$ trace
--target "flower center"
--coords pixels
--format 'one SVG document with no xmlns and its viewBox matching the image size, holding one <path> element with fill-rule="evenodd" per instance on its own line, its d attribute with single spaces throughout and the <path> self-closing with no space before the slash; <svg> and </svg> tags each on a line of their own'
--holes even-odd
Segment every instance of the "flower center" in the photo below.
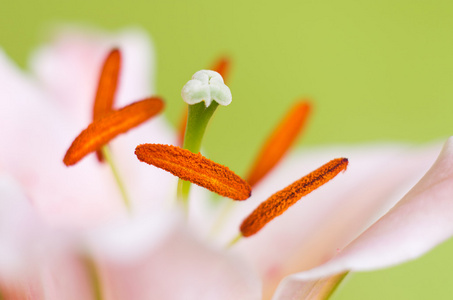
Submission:
<svg viewBox="0 0 453 300">
<path fill-rule="evenodd" d="M 203 70 L 196 73 L 188 83 L 183 87 L 182 96 L 189 105 L 189 112 L 185 129 L 184 144 L 184 149 L 174 146 L 151 144 L 138 145 L 135 152 L 139 160 L 163 169 L 180 178 L 178 192 L 182 199 L 186 212 L 188 211 L 188 198 L 190 183 L 194 183 L 226 197 L 238 200 L 245 200 L 251 195 L 249 185 L 253 186 L 263 178 L 281 159 L 292 145 L 303 128 L 311 109 L 311 104 L 307 100 L 296 103 L 275 130 L 265 144 L 247 178 L 249 184 L 227 168 L 217 164 L 197 153 L 200 149 L 202 138 L 209 120 L 219 103 L 202 105 L 199 91 L 210 87 L 202 86 L 204 84 L 210 85 L 212 79 L 219 74 L 215 72 Z M 255 234 L 276 217 L 282 214 L 304 196 L 331 180 L 342 171 L 346 170 L 348 163 L 347 158 L 339 158 L 331 161 L 278 192 L 262 203 L 245 219 L 240 227 L 240 233 L 229 245 L 236 243 L 242 237 L 248 237 Z"/>
<path fill-rule="evenodd" d="M 251 186 L 255 186 L 285 155 L 303 129 L 312 109 L 311 103 L 306 100 L 299 101 L 294 105 L 269 137 L 259 154 L 245 180 L 241 178 L 226 167 L 211 161 L 199 153 L 203 136 L 210 119 L 218 105 L 228 105 L 232 99 L 230 90 L 224 83 L 222 76 L 217 71 L 203 70 L 195 73 L 191 80 L 182 89 L 182 97 L 189 105 L 188 113 L 184 117 L 185 121 L 183 148 L 168 145 L 152 144 L 143 144 L 136 147 L 135 153 L 140 161 L 159 167 L 180 178 L 178 185 L 178 197 L 188 213 L 190 183 L 194 183 L 218 194 L 236 200 L 245 200 L 251 196 Z M 113 109 L 113 103 L 118 81 L 121 64 L 121 55 L 118 49 L 113 49 L 107 57 L 102 68 L 93 109 L 93 122 L 77 137 L 69 148 L 63 160 L 67 166 L 74 165 L 89 153 L 96 151 L 99 159 L 105 158 L 110 164 L 127 204 L 126 196 L 111 160 L 111 156 L 106 145 L 119 134 L 124 133 L 158 114 L 165 107 L 161 98 L 151 97 L 131 104 L 117 110 Z M 241 238 L 254 235 L 273 219 L 282 214 L 304 196 L 325 184 L 347 168 L 348 162 L 347 158 L 339 158 L 331 161 L 271 196 L 263 202 L 245 219 L 240 227 L 240 233 L 233 243 Z M 229 69 L 229 60 L 223 59 L 216 64 L 215 69 L 223 74 Z"/>
</svg>

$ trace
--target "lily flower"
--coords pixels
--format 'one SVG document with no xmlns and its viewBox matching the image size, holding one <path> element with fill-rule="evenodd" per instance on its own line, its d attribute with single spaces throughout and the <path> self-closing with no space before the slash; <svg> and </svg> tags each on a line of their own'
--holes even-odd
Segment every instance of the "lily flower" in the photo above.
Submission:
<svg viewBox="0 0 453 300">
<path fill-rule="evenodd" d="M 149 66 L 152 49 L 145 35 L 134 30 L 112 35 L 79 33 L 73 30 L 58 36 L 55 42 L 40 49 L 34 57 L 32 65 L 33 75 L 24 74 L 0 51 L 0 78 L 5 85 L 1 92 L 0 127 L 8 129 L 0 132 L 0 163 L 0 194 L 10 202 L 0 202 L 0 241 L 0 293 L 7 299 L 277 299 L 326 299 L 347 272 L 373 270 L 415 259 L 453 235 L 452 211 L 453 139 L 448 139 L 436 162 L 440 149 L 438 144 L 425 147 L 383 144 L 348 147 L 313 148 L 286 153 L 304 126 L 309 109 L 305 101 L 295 105 L 270 137 L 246 179 L 251 187 L 238 176 L 198 153 L 201 142 L 183 142 L 188 150 L 162 144 L 176 144 L 177 136 L 163 117 L 156 117 L 121 136 L 98 139 L 83 155 L 99 150 L 108 141 L 131 202 L 130 212 L 124 205 L 113 175 L 106 164 L 100 164 L 95 155 L 88 156 L 69 169 L 60 161 L 75 136 L 86 128 L 99 135 L 102 119 L 111 121 L 110 114 L 94 119 L 91 113 L 100 70 L 107 54 L 113 48 L 120 48 L 122 59 L 113 113 L 123 121 L 122 109 L 134 101 L 153 95 Z M 136 160 L 141 160 L 161 167 L 184 179 L 210 188 L 240 202 L 224 199 L 213 206 L 209 192 L 197 187 L 180 191 L 187 211 L 181 214 L 176 198 L 176 181 L 172 175 Z M 227 92 L 225 87 L 212 90 L 202 76 L 202 83 L 192 83 L 200 92 L 194 95 L 209 94 L 210 98 L 189 111 L 186 133 L 197 126 L 190 122 L 193 111 L 203 113 L 217 105 L 215 97 Z M 260 206 L 267 198 L 288 210 L 276 212 Z M 240 230 L 242 238 L 230 247 L 224 247 Z M 198 178 L 207 168 L 213 171 L 208 180 Z M 239 226 L 254 214 L 252 225 Z M 347 172 L 322 185 L 347 167 Z M 295 194 L 303 200 L 287 202 Z M 343 158 L 331 161 L 335 157 L 348 157 L 349 163 Z M 263 218 L 270 211 L 273 218 Z M 175 156 L 180 159 L 175 169 Z"/>
</svg>

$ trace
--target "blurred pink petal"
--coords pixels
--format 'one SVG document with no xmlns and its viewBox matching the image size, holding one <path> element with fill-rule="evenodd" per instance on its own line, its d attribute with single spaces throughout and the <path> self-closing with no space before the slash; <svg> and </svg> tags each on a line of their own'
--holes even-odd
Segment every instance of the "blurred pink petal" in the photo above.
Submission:
<svg viewBox="0 0 453 300">
<path fill-rule="evenodd" d="M 3 299 L 91 299 L 92 292 L 91 285 L 86 275 L 86 269 L 80 258 L 77 248 L 73 247 L 73 237 L 59 231 L 49 228 L 39 217 L 30 204 L 21 187 L 10 177 L 5 174 L 0 174 L 0 289 Z"/>
<path fill-rule="evenodd" d="M 144 95 L 149 95 L 149 85 L 150 79 L 148 62 L 151 48 L 146 37 L 143 33 L 131 30 L 115 36 L 103 38 L 95 34 L 88 38 L 89 43 L 83 43 L 83 34 L 74 32 L 68 36 L 60 34 L 55 47 L 48 46 L 42 49 L 35 56 L 34 63 L 37 74 L 42 74 L 46 84 L 43 88 L 30 76 L 21 71 L 0 51 L 0 78 L 4 84 L 0 94 L 4 100 L 0 102 L 0 126 L 7 129 L 0 132 L 0 138 L 6 147 L 0 147 L 0 169 L 7 171 L 28 188 L 26 192 L 33 196 L 34 204 L 48 222 L 60 225 L 81 227 L 104 222 L 111 218 L 124 214 L 123 204 L 109 170 L 107 166 L 98 164 L 93 157 L 88 157 L 75 168 L 66 168 L 61 162 L 62 157 L 76 135 L 89 124 L 97 79 L 89 79 L 96 76 L 101 63 L 101 54 L 110 44 L 125 45 L 124 63 L 118 100 L 131 102 Z M 133 153 L 135 145 L 145 142 L 171 143 L 175 137 L 164 119 L 158 118 L 119 138 L 112 145 L 114 155 L 122 158 L 118 163 L 121 173 L 131 174 L 124 178 L 137 207 L 144 213 L 150 209 L 155 209 L 163 205 L 157 201 L 150 201 L 147 195 L 153 194 L 156 200 L 166 201 L 171 195 L 170 188 L 174 181 L 173 177 L 160 174 L 158 170 L 147 168 L 138 162 Z M 54 90 L 64 86 L 63 93 Z M 71 98 L 62 105 L 60 100 Z M 94 58 L 99 60 L 96 64 Z"/>
<path fill-rule="evenodd" d="M 240 242 L 234 250 L 239 252 L 255 265 L 263 279 L 267 298 L 271 295 L 282 278 L 291 274 L 316 267 L 336 255 L 338 250 L 342 249 L 393 206 L 410 187 L 417 182 L 433 161 L 438 147 L 434 146 L 423 149 L 412 149 L 408 146 L 396 145 L 371 145 L 359 147 L 332 147 L 328 149 L 318 149 L 308 150 L 289 157 L 254 190 L 252 198 L 245 202 L 237 205 L 233 223 L 240 224 L 241 220 L 262 201 L 270 195 L 335 156 L 348 157 L 350 162 L 347 171 L 332 181 L 303 199 L 282 216 L 267 224 L 262 233 Z M 227 226 L 228 231 L 234 226 Z M 232 230 L 228 236 L 232 236 Z"/>
<path fill-rule="evenodd" d="M 91 247 L 93 255 L 98 265 L 106 299 L 203 299 L 261 299 L 261 282 L 251 270 L 246 262 L 235 256 L 226 253 L 222 250 L 207 246 L 205 242 L 197 239 L 181 222 L 180 216 L 168 214 L 164 215 L 152 214 L 146 218 L 134 220 L 125 224 L 120 224 L 98 232 L 91 237 Z"/>
<path fill-rule="evenodd" d="M 136 28 L 127 29 L 114 33 L 87 28 L 73 27 L 66 26 L 60 29 L 53 34 L 52 42 L 37 49 L 31 57 L 31 70 L 38 80 L 45 93 L 51 96 L 55 105 L 64 107 L 68 112 L 68 116 L 83 124 L 88 124 L 91 120 L 92 107 L 101 67 L 106 55 L 112 48 L 117 47 L 122 51 L 122 69 L 120 73 L 119 87 L 115 101 L 115 107 L 121 107 L 139 99 L 152 95 L 154 88 L 154 56 L 152 44 L 147 34 L 140 29 Z"/>
<path fill-rule="evenodd" d="M 336 257 L 324 264 L 311 270 L 293 275 L 287 278 L 277 293 L 275 299 L 286 299 L 290 295 L 296 295 L 298 290 L 313 283 L 313 281 L 347 271 L 368 271 L 396 265 L 419 257 L 453 235 L 453 186 L 451 182 L 453 178 L 453 138 L 449 138 L 445 144 L 442 151 L 437 160 L 431 168 L 425 175 L 403 198 L 380 219 L 340 252 Z"/>
</svg>

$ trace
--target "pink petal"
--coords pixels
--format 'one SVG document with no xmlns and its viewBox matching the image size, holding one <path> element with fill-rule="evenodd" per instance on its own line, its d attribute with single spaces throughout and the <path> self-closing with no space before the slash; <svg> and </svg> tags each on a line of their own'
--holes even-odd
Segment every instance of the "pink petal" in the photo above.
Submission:
<svg viewBox="0 0 453 300">
<path fill-rule="evenodd" d="M 0 78 L 4 84 L 0 94 L 0 126 L 6 130 L 0 131 L 0 138 L 7 147 L 0 148 L 0 169 L 8 172 L 21 182 L 44 218 L 51 224 L 73 227 L 84 227 L 105 222 L 114 217 L 127 214 L 109 168 L 100 164 L 93 157 L 87 157 L 79 164 L 72 168 L 65 167 L 61 161 L 64 154 L 74 138 L 88 123 L 75 123 L 76 118 L 70 117 L 73 113 L 86 108 L 84 120 L 91 116 L 92 96 L 82 100 L 78 92 L 91 88 L 94 95 L 95 82 L 92 86 L 84 80 L 97 70 L 86 62 L 76 61 L 82 57 L 74 51 L 86 48 L 98 53 L 107 47 L 105 41 L 100 43 L 96 35 L 88 37 L 74 31 L 68 38 L 61 37 L 56 50 L 49 46 L 33 61 L 43 69 L 37 68 L 47 84 L 44 90 L 32 78 L 18 69 L 4 54 L 0 51 Z M 113 153 L 134 205 L 140 212 L 145 213 L 152 209 L 162 209 L 162 204 L 169 199 L 173 192 L 174 179 L 140 163 L 134 155 L 135 146 L 144 142 L 173 143 L 174 135 L 165 120 L 161 118 L 149 122 L 112 142 Z M 130 102 L 134 96 L 138 97 L 149 93 L 149 70 L 147 66 L 149 45 L 143 35 L 134 31 L 125 32 L 115 39 L 119 44 L 124 43 L 131 46 L 125 47 L 125 77 L 120 84 L 124 87 L 118 98 Z M 65 87 L 64 94 L 50 93 L 53 88 L 58 88 L 60 84 Z M 69 107 L 57 103 L 69 97 Z M 75 62 L 76 70 L 73 74 L 70 64 Z M 54 65 L 51 58 L 59 58 Z M 89 51 L 88 58 L 96 57 Z M 88 71 L 85 77 L 82 71 Z"/>
<path fill-rule="evenodd" d="M 282 299 L 307 286 L 312 285 L 314 281 L 347 271 L 366 271 L 383 268 L 402 263 L 419 257 L 453 235 L 453 187 L 451 183 L 453 179 L 453 138 L 449 138 L 437 160 L 431 168 L 419 182 L 387 213 L 344 249 L 334 258 L 317 268 L 290 276 L 279 287 L 275 299 Z"/>
<path fill-rule="evenodd" d="M 56 101 L 55 104 L 64 107 L 67 113 L 76 123 L 85 125 L 91 121 L 93 103 L 102 64 L 107 54 L 114 47 L 121 49 L 122 61 L 119 84 L 114 105 L 118 108 L 137 100 L 150 96 L 154 90 L 153 81 L 154 60 L 152 47 L 147 34 L 140 29 L 133 29 L 123 30 L 116 33 L 110 33 L 92 29 L 66 26 L 55 32 L 51 41 L 48 45 L 42 46 L 33 54 L 31 61 L 31 67 L 43 90 Z"/>
<path fill-rule="evenodd" d="M 122 206 L 120 197 L 116 192 L 114 182 L 109 177 L 108 170 L 94 163 L 86 163 L 71 169 L 66 168 L 62 162 L 62 158 L 67 149 L 78 130 L 52 102 L 48 96 L 25 74 L 20 71 L 0 51 L 0 79 L 4 84 L 0 92 L 0 127 L 5 129 L 0 131 L 0 138 L 5 146 L 0 148 L 0 169 L 14 176 L 27 191 L 27 195 L 32 199 L 33 203 L 49 222 L 81 225 L 93 221 L 101 221 L 119 213 Z"/>
<path fill-rule="evenodd" d="M 120 107 L 136 100 L 150 96 L 154 88 L 154 61 L 153 48 L 147 34 L 140 29 L 126 29 L 113 34 L 90 29 L 86 29 L 66 27 L 58 31 L 51 43 L 37 51 L 32 60 L 32 67 L 47 92 L 53 99 L 65 102 L 66 113 L 70 114 L 71 121 L 76 116 L 77 129 L 69 135 L 70 139 L 64 144 L 67 148 L 72 140 L 91 120 L 92 105 L 101 65 L 111 47 L 119 47 L 122 54 L 122 66 L 118 90 L 116 96 L 115 107 Z M 147 142 L 170 144 L 174 143 L 175 135 L 170 126 L 164 118 L 158 117 L 119 137 L 111 143 L 112 151 L 127 190 L 128 196 L 133 200 L 133 211 L 144 214 L 157 209 L 162 209 L 168 200 L 173 197 L 175 181 L 173 177 L 155 168 L 151 168 L 139 162 L 134 154 L 136 145 Z M 102 169 L 106 175 L 100 174 L 108 179 L 109 184 L 113 183 L 109 169 L 97 163 L 90 157 L 91 163 L 84 161 L 80 164 L 89 165 L 98 170 L 94 171 L 97 176 Z M 122 205 L 121 201 L 117 201 L 118 191 L 116 186 L 112 186 L 109 190 L 115 193 L 115 198 L 109 200 Z M 90 172 L 86 169 L 80 172 Z"/>
<path fill-rule="evenodd" d="M 5 299 L 82 299 L 91 299 L 92 289 L 87 273 L 86 268 L 80 259 L 80 255 L 71 246 L 71 238 L 46 226 L 38 216 L 31 206 L 19 185 L 9 176 L 1 173 L 0 178 L 0 241 L 0 292 Z"/>
<path fill-rule="evenodd" d="M 366 147 L 345 148 L 333 147 L 328 150 L 317 149 L 296 155 L 285 162 L 253 191 L 253 196 L 245 203 L 237 205 L 236 226 L 239 226 L 245 215 L 273 193 L 335 157 L 348 157 L 350 163 L 346 171 L 324 186 L 306 197 L 270 223 L 258 234 L 242 241 L 235 247 L 235 251 L 240 252 L 255 265 L 264 282 L 266 297 L 270 297 L 279 283 L 285 276 L 318 266 L 336 255 L 338 250 L 343 248 L 384 214 L 422 175 L 433 161 L 435 156 L 432 147 L 420 151 L 400 146 L 371 145 Z"/>
<path fill-rule="evenodd" d="M 220 250 L 208 246 L 197 239 L 183 225 L 170 216 L 160 216 L 155 214 L 143 220 L 133 220 L 127 224 L 121 224 L 117 229 L 111 228 L 111 233 L 101 232 L 98 237 L 94 236 L 92 240 L 91 247 L 101 275 L 103 291 L 106 299 L 195 299 L 261 299 L 261 282 L 243 261 Z"/>
</svg>

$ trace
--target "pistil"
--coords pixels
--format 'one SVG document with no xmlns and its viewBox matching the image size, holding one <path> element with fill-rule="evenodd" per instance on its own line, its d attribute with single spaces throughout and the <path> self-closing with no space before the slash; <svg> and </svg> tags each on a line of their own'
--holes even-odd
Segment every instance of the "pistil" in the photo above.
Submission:
<svg viewBox="0 0 453 300">
<path fill-rule="evenodd" d="M 230 90 L 224 83 L 220 74 L 214 71 L 203 70 L 195 73 L 192 78 L 183 88 L 181 94 L 184 101 L 189 104 L 187 122 L 184 138 L 183 148 L 195 153 L 200 151 L 202 141 L 205 131 L 210 119 L 217 108 L 219 104 L 224 105 L 228 105 L 232 99 Z M 179 179 L 177 188 L 178 200 L 184 205 L 186 212 L 188 209 L 188 198 L 190 190 L 190 181 L 186 181 Z"/>
<path fill-rule="evenodd" d="M 230 59 L 227 57 L 221 57 L 215 62 L 210 70 L 212 70 L 220 74 L 226 84 L 231 66 Z M 186 130 L 188 115 L 188 107 L 186 107 L 181 118 L 181 119 L 178 132 L 178 140 L 177 144 L 178 146 L 182 146 L 184 142 L 184 138 Z"/>
<path fill-rule="evenodd" d="M 201 146 L 202 141 L 207 125 L 210 119 L 218 106 L 217 102 L 212 103 L 209 107 L 205 107 L 204 103 L 201 102 L 193 105 L 189 105 L 188 112 L 188 116 L 186 130 L 184 139 L 183 148 L 188 150 L 194 153 L 199 153 Z M 190 181 L 184 181 L 180 179 L 178 182 L 178 198 L 183 204 L 186 208 L 188 205 L 188 198 L 190 190 Z"/>
</svg>

